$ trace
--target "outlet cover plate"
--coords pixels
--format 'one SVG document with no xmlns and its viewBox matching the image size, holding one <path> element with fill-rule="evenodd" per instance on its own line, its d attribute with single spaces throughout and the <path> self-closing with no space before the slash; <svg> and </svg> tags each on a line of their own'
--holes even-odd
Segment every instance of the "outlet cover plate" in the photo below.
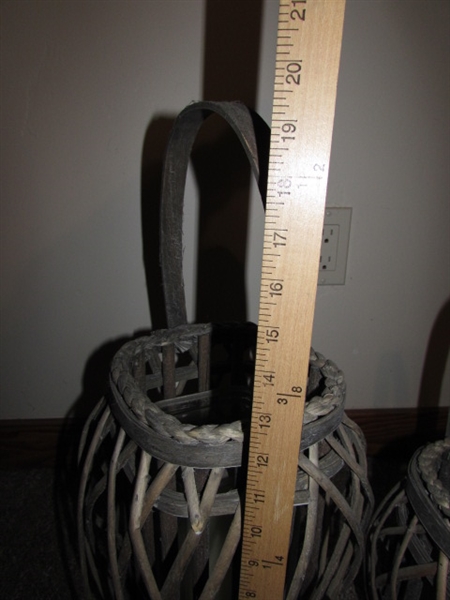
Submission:
<svg viewBox="0 0 450 600">
<path fill-rule="evenodd" d="M 318 285 L 343 285 L 345 282 L 350 232 L 352 209 L 345 207 L 326 207 L 325 211 L 319 270 Z"/>
</svg>

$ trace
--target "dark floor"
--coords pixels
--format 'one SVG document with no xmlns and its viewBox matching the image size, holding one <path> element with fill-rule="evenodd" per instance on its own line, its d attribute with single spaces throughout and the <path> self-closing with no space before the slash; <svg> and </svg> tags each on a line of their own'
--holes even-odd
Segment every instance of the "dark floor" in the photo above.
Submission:
<svg viewBox="0 0 450 600">
<path fill-rule="evenodd" d="M 58 527 L 59 518 L 63 518 L 61 503 L 58 497 L 54 470 L 49 468 L 28 470 L 0 471 L 0 568 L 2 575 L 0 579 L 0 600 L 72 600 L 72 598 L 82 598 L 78 585 L 79 579 L 75 547 L 74 530 L 70 527 L 70 534 Z"/>
<path fill-rule="evenodd" d="M 66 501 L 71 495 L 66 492 L 75 490 L 76 482 L 63 477 L 58 470 L 47 468 L 34 469 L 8 470 L 0 471 L 0 573 L 0 600 L 73 600 L 83 598 L 76 555 L 76 533 L 72 505 Z M 370 460 L 370 470 L 376 498 L 380 499 L 401 476 L 402 464 L 392 458 L 388 460 Z M 358 594 L 353 590 L 347 590 L 345 600 L 358 600 Z"/>
</svg>

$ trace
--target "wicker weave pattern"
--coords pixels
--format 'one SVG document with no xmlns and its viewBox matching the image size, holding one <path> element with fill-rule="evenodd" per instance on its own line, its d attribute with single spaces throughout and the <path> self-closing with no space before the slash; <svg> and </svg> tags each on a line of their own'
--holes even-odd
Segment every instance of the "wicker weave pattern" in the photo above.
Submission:
<svg viewBox="0 0 450 600">
<path fill-rule="evenodd" d="M 373 520 L 370 533 L 370 546 L 368 550 L 368 568 L 371 600 L 407 600 L 414 598 L 423 600 L 434 597 L 444 600 L 450 598 L 450 574 L 448 567 L 450 552 L 450 526 L 445 510 L 447 493 L 441 493 L 445 489 L 439 478 L 439 470 L 450 445 L 450 440 L 446 439 L 428 445 L 417 450 L 409 462 L 407 477 L 393 488 L 379 506 Z"/>
<path fill-rule="evenodd" d="M 450 438 L 446 438 L 424 448 L 418 457 L 418 468 L 432 499 L 448 519 L 450 516 L 450 490 L 445 487 L 439 476 L 439 470 L 444 454 L 450 450 Z"/>
<path fill-rule="evenodd" d="M 156 332 L 151 336 L 130 342 L 121 349 L 114 359 L 111 369 L 111 379 L 116 389 L 136 416 L 151 429 L 163 435 L 189 445 L 202 443 L 207 444 L 224 444 L 227 440 L 243 441 L 244 437 L 241 420 L 223 424 L 206 424 L 198 426 L 181 422 L 174 416 L 166 412 L 151 400 L 149 386 L 160 387 L 162 382 L 162 348 L 173 344 L 177 356 L 188 351 L 194 357 L 198 356 L 198 335 L 211 335 L 213 325 L 204 325 L 182 326 L 169 330 L 163 330 Z M 343 374 L 333 362 L 324 358 L 321 354 L 311 350 L 310 361 L 312 376 L 316 379 L 322 379 L 324 388 L 321 395 L 314 395 L 308 399 L 305 407 L 304 424 L 309 423 L 331 412 L 338 404 L 343 402 L 345 394 L 345 382 Z M 151 375 L 144 378 L 147 390 L 143 390 L 133 373 L 132 366 L 144 359 L 153 371 Z M 188 378 L 192 380 L 198 378 L 198 368 L 193 360 L 188 367 L 181 367 L 176 371 L 175 378 L 178 389 L 182 389 L 180 377 Z M 198 394 L 197 399 L 211 397 L 211 392 L 204 392 L 202 396 Z"/>
<path fill-rule="evenodd" d="M 87 598 L 174 600 L 189 597 L 212 600 L 227 581 L 239 575 L 235 557 L 241 535 L 242 459 L 250 421 L 256 338 L 255 324 L 187 325 L 182 266 L 182 225 L 184 184 L 193 141 L 203 121 L 214 111 L 231 125 L 242 145 L 263 197 L 268 164 L 269 130 L 259 117 L 238 103 L 204 102 L 188 106 L 178 117 L 169 141 L 163 175 L 160 230 L 161 262 L 168 329 L 127 343 L 116 355 L 110 369 L 110 396 L 100 402 L 86 423 L 80 444 L 79 459 L 81 470 L 78 510 L 78 529 L 81 566 Z M 367 475 L 364 440 L 359 428 L 344 416 L 345 383 L 343 374 L 333 362 L 311 350 L 305 411 L 293 507 L 293 526 L 289 555 L 288 600 L 336 598 L 341 588 L 351 584 L 362 562 L 365 533 L 374 503 Z M 221 520 L 222 538 L 212 535 L 213 517 Z M 214 561 L 210 553 L 213 544 L 219 551 Z"/>
<path fill-rule="evenodd" d="M 108 405 L 102 401 L 85 426 L 80 452 L 83 468 L 80 487 L 79 516 L 80 550 L 87 598 L 149 598 L 153 600 L 173 600 L 179 597 L 180 584 L 190 573 L 203 572 L 208 566 L 209 523 L 211 518 L 229 515 L 232 519 L 217 560 L 199 596 L 202 600 L 213 600 L 232 564 L 241 535 L 241 510 L 239 493 L 234 484 L 238 470 L 225 468 L 197 469 L 159 461 L 138 447 L 115 420 Z M 305 523 L 306 528 L 296 527 L 290 550 L 291 563 L 296 568 L 291 572 L 288 599 L 294 600 L 302 590 L 309 590 L 303 597 L 313 600 L 337 596 L 340 590 L 351 583 L 359 570 L 364 552 L 364 536 L 372 510 L 373 500 L 368 480 L 364 446 L 359 428 L 346 417 L 333 433 L 300 454 L 293 511 L 298 524 Z M 159 557 L 168 557 L 170 548 L 178 543 L 178 552 L 166 571 Z M 189 524 L 186 535 L 180 537 L 177 530 L 180 517 Z M 337 533 L 334 528 L 339 521 L 343 524 Z M 137 565 L 139 575 L 137 579 L 132 565 Z M 345 483 L 350 475 L 352 486 Z M 109 550 L 106 564 L 105 547 Z M 105 563 L 110 577 L 105 575 Z M 129 506 L 123 500 L 128 496 Z M 143 581 L 144 590 L 138 586 Z"/>
</svg>

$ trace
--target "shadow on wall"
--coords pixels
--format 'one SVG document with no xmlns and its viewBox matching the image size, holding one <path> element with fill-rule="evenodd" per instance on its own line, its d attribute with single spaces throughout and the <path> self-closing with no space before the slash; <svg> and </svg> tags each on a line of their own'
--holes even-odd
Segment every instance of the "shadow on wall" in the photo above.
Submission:
<svg viewBox="0 0 450 600">
<path fill-rule="evenodd" d="M 199 227 L 196 302 L 196 322 L 217 322 L 226 321 L 245 322 L 247 318 L 247 305 L 245 283 L 245 270 L 248 230 L 248 217 L 251 173 L 249 163 L 241 144 L 229 125 L 214 114 L 209 118 L 200 132 L 193 153 L 193 165 L 199 189 Z M 259 139 L 259 146 L 264 148 L 264 139 Z M 265 160 L 259 165 L 264 166 Z"/>
<path fill-rule="evenodd" d="M 448 402 L 448 398 L 442 398 L 443 384 L 450 347 L 450 298 L 439 311 L 431 331 L 425 356 L 418 402 L 418 414 L 412 417 L 408 417 L 407 413 L 403 412 L 403 418 L 409 419 L 409 423 L 403 423 L 403 427 L 411 431 L 410 435 L 402 437 L 396 436 L 392 442 L 384 446 L 382 452 L 377 454 L 377 460 L 373 462 L 372 478 L 378 482 L 376 490 L 377 502 L 382 500 L 386 493 L 406 475 L 409 463 L 413 455 L 419 448 L 428 444 L 442 439 L 445 435 L 449 435 L 450 414 L 443 407 L 443 402 Z M 447 431 L 445 431 L 445 419 L 447 419 Z"/>
<path fill-rule="evenodd" d="M 245 269 L 250 181 L 250 170 L 246 156 L 237 138 L 225 122 L 213 116 L 201 130 L 193 149 L 192 161 L 199 189 L 199 228 L 197 279 L 198 283 L 196 321 L 246 321 Z M 240 101 L 253 109 L 256 101 L 262 11 L 262 3 L 244 0 L 239 4 L 239 11 L 227 0 L 207 0 L 206 9 L 203 75 L 203 100 Z M 165 116 L 152 119 L 145 133 L 141 159 L 141 227 L 144 263 L 152 327 L 158 329 L 166 326 L 166 320 L 159 255 L 159 221 L 161 185 L 165 150 L 175 116 Z M 145 333 L 141 332 L 108 341 L 93 352 L 87 361 L 84 371 L 82 392 L 67 416 L 83 419 L 107 390 L 109 367 L 113 356 L 125 342 Z"/>
<path fill-rule="evenodd" d="M 193 148 L 192 161 L 199 191 L 199 217 L 197 257 L 196 321 L 246 321 L 247 307 L 245 287 L 245 266 L 247 247 L 250 186 L 250 170 L 247 159 L 235 135 L 224 121 L 213 115 L 201 129 Z M 203 76 L 203 99 L 217 101 L 240 101 L 253 109 L 256 101 L 262 8 L 262 3 L 246 0 L 240 3 L 239 15 L 234 5 L 222 0 L 208 0 L 206 4 L 205 41 Z M 159 256 L 159 222 L 161 183 L 165 149 L 174 119 L 161 117 L 151 122 L 146 133 L 143 147 L 141 184 L 142 194 L 141 204 L 143 252 L 152 325 L 155 330 L 166 326 L 166 319 Z"/>
<path fill-rule="evenodd" d="M 250 171 L 247 160 L 236 138 L 222 121 L 212 119 L 201 132 L 193 157 L 194 168 L 199 184 L 199 227 L 196 302 L 196 322 L 233 321 L 245 322 L 247 317 L 247 305 L 245 287 L 245 266 L 247 247 L 250 186 Z M 239 101 L 254 109 L 256 103 L 262 15 L 262 3 L 246 0 L 239 3 L 239 9 L 227 0 L 207 0 L 206 7 L 203 76 L 203 99 L 214 101 Z"/>
<path fill-rule="evenodd" d="M 408 430 L 411 434 L 403 437 L 395 436 L 395 423 L 399 419 L 393 419 L 392 431 L 388 432 L 395 440 L 383 448 L 383 453 L 378 457 L 389 459 L 393 457 L 402 458 L 406 467 L 413 453 L 419 448 L 427 444 L 441 439 L 449 434 L 450 418 L 448 403 L 448 398 L 443 396 L 444 383 L 450 350 L 450 299 L 448 299 L 439 312 L 432 327 L 427 346 L 422 372 L 421 382 L 417 405 L 417 412 L 410 413 L 407 409 L 398 409 L 403 419 L 402 427 L 403 431 Z M 396 413 L 396 409 L 392 409 L 393 414 Z"/>
<path fill-rule="evenodd" d="M 443 403 L 442 392 L 446 367 L 450 351 L 450 297 L 445 303 L 439 312 L 433 325 L 428 342 L 423 369 L 418 401 L 418 408 L 436 407 Z"/>
<path fill-rule="evenodd" d="M 211 118 L 202 130 L 194 148 L 193 163 L 199 189 L 199 223 L 196 321 L 245 321 L 247 311 L 244 276 L 247 245 L 247 234 L 250 188 L 250 170 L 247 159 L 235 135 L 218 119 Z M 254 109 L 256 100 L 262 7 L 262 3 L 251 0 L 242 0 L 237 11 L 236 5 L 225 0 L 207 0 L 206 9 L 203 89 L 203 100 L 240 101 Z M 77 486 L 77 453 L 79 434 L 74 437 L 70 423 L 84 421 L 99 400 L 107 393 L 110 364 L 116 352 L 129 340 L 147 334 L 149 331 L 139 331 L 132 335 L 108 341 L 91 354 L 84 369 L 82 392 L 67 416 L 59 441 L 57 456 L 57 479 L 55 483 L 55 503 L 60 522 L 71 522 L 73 526 L 68 532 L 60 528 L 60 545 L 63 553 L 76 540 L 75 513 Z M 160 117 L 151 121 L 145 134 L 141 162 L 141 229 L 143 244 L 143 258 L 151 317 L 152 327 L 158 329 L 166 326 L 166 320 L 159 255 L 159 225 L 160 199 L 164 153 L 174 118 Z M 74 573 L 68 573 L 72 586 L 72 597 L 77 597 Z"/>
</svg>

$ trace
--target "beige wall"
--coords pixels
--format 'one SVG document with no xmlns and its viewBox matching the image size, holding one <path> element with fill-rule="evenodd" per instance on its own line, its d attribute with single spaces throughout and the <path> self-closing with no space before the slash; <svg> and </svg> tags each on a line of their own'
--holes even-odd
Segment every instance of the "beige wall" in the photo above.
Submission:
<svg viewBox="0 0 450 600">
<path fill-rule="evenodd" d="M 147 127 L 161 117 L 172 117 L 188 103 L 201 97 L 205 6 L 203 1 L 33 1 L 2 2 L 1 291 L 1 418 L 44 418 L 65 416 L 83 392 L 88 361 L 105 343 L 150 326 L 142 253 L 141 218 L 141 158 Z M 429 338 L 434 322 L 450 295 L 449 122 L 449 1 L 432 2 L 356 0 L 347 3 L 346 19 L 328 199 L 330 206 L 352 206 L 353 214 L 346 286 L 319 287 L 313 341 L 315 348 L 337 362 L 347 374 L 349 408 L 416 407 Z M 270 121 L 277 2 L 265 1 L 258 108 L 265 120 Z M 247 272 L 249 317 L 256 321 L 262 216 L 254 197 Z M 196 223 L 195 185 L 189 175 L 186 215 L 186 265 L 189 311 L 192 316 Z M 450 388 L 448 372 L 440 397 L 428 399 L 429 404 L 449 404 Z"/>
</svg>

